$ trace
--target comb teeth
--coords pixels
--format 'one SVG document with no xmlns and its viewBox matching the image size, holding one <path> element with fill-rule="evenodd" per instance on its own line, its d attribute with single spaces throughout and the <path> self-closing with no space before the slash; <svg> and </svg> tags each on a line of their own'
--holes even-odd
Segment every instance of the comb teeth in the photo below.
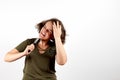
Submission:
<svg viewBox="0 0 120 80">
<path fill-rule="evenodd" d="M 36 45 L 40 40 L 38 37 L 34 42 L 33 44 Z"/>
<path fill-rule="evenodd" d="M 41 40 L 38 38 L 32 43 L 35 45 Z M 31 52 L 31 50 L 28 50 L 28 52 Z"/>
</svg>

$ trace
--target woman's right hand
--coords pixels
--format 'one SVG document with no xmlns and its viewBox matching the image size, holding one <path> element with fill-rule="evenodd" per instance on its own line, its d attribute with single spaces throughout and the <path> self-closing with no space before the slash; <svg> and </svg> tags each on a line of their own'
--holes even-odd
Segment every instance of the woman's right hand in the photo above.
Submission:
<svg viewBox="0 0 120 80">
<path fill-rule="evenodd" d="M 34 44 L 31 44 L 30 46 L 29 44 L 23 52 L 20 52 L 16 49 L 12 49 L 11 51 L 7 52 L 7 53 L 4 58 L 4 61 L 7 62 L 12 62 L 20 58 L 29 54 L 33 51 L 35 47 L 34 48 Z M 30 52 L 27 51 L 30 50 Z"/>
<path fill-rule="evenodd" d="M 25 56 L 30 54 L 34 49 L 35 48 L 34 44 L 30 44 L 32 45 L 28 45 L 24 51 L 23 53 Z"/>
</svg>

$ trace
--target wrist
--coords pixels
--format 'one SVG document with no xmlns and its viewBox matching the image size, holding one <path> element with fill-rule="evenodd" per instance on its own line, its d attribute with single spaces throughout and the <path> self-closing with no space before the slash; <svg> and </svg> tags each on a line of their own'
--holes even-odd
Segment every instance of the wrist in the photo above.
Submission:
<svg viewBox="0 0 120 80">
<path fill-rule="evenodd" d="M 57 38 L 55 38 L 55 42 L 61 42 L 61 38 L 59 37 Z"/>
<path fill-rule="evenodd" d="M 55 40 L 61 40 L 61 38 L 59 37 L 55 37 Z"/>
<path fill-rule="evenodd" d="M 20 53 L 23 55 L 21 56 L 25 56 L 28 55 L 24 52 Z"/>
</svg>

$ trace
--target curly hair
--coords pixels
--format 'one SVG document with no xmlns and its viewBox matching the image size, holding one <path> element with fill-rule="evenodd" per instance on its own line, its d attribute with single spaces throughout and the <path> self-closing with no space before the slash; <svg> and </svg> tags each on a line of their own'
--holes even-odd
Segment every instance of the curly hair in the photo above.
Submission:
<svg viewBox="0 0 120 80">
<path fill-rule="evenodd" d="M 43 26 L 49 21 L 51 21 L 53 25 L 54 21 L 56 24 L 58 20 L 59 23 L 60 26 L 61 24 L 61 29 L 62 33 L 61 36 L 61 40 L 63 44 L 65 43 L 66 35 L 66 31 L 62 22 L 62 21 L 59 20 L 60 19 L 54 18 L 50 18 L 52 19 L 45 20 L 37 24 L 36 27 L 38 31 L 39 32 L 40 32 Z M 54 41 L 54 38 L 53 39 Z"/>
</svg>

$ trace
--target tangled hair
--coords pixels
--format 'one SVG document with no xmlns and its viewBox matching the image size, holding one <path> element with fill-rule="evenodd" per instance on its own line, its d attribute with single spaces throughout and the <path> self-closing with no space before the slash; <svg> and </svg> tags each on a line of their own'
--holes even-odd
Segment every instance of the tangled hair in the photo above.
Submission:
<svg viewBox="0 0 120 80">
<path fill-rule="evenodd" d="M 54 18 L 50 18 L 52 19 L 45 20 L 37 24 L 36 27 L 38 31 L 39 32 L 40 32 L 43 26 L 49 21 L 51 21 L 53 25 L 54 21 L 57 25 L 57 20 L 59 23 L 60 26 L 61 24 L 61 29 L 62 33 L 61 36 L 61 40 L 63 44 L 65 43 L 66 35 L 66 31 L 62 22 L 63 21 L 58 20 L 60 19 Z M 54 37 L 53 40 L 54 42 Z"/>
</svg>

